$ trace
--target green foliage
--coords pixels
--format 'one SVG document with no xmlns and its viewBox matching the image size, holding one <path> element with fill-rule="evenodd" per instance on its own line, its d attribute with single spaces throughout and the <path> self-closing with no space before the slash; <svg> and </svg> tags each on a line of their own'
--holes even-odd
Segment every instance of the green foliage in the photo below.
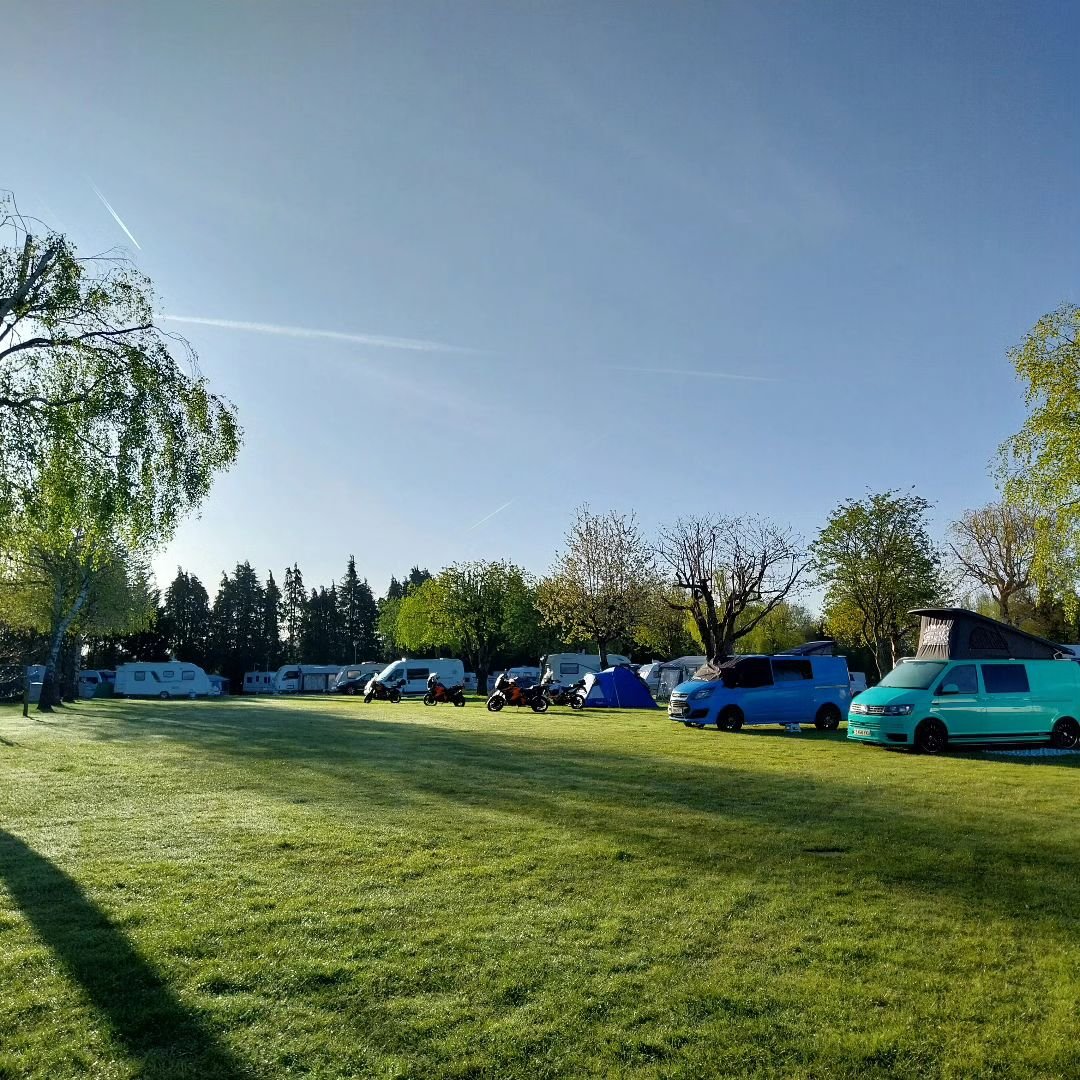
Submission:
<svg viewBox="0 0 1080 1080">
<path fill-rule="evenodd" d="M 223 575 L 211 612 L 211 659 L 214 667 L 231 680 L 233 686 L 241 686 L 245 671 L 265 668 L 268 660 L 268 647 L 264 637 L 265 615 L 265 594 L 257 575 L 249 562 L 238 563 L 232 575 Z"/>
<path fill-rule="evenodd" d="M 306 619 L 307 599 L 302 573 L 295 563 L 292 568 L 286 568 L 283 582 L 282 597 L 282 620 L 285 633 L 284 660 L 289 663 L 299 663 L 301 655 L 301 638 Z"/>
<path fill-rule="evenodd" d="M 764 613 L 758 621 L 754 604 L 746 613 L 747 620 L 753 623 L 753 628 L 738 641 L 739 652 L 746 654 L 777 654 L 818 637 L 819 624 L 806 608 L 796 603 L 784 602 Z"/>
<path fill-rule="evenodd" d="M 633 631 L 633 641 L 647 658 L 672 659 L 686 655 L 697 655 L 702 647 L 697 628 L 691 615 L 685 609 L 683 593 L 676 588 L 659 584 L 652 589 L 640 615 L 640 620 Z"/>
<path fill-rule="evenodd" d="M 557 557 L 550 574 L 538 586 L 536 602 L 542 617 L 568 640 L 594 642 L 605 666 L 609 646 L 618 641 L 631 641 L 658 584 L 652 551 L 642 535 L 634 517 L 615 513 L 593 514 L 586 505 L 577 510 L 566 536 L 564 549 Z"/>
<path fill-rule="evenodd" d="M 820 533 L 813 550 L 818 581 L 825 589 L 824 608 L 826 625 L 830 633 L 839 639 L 873 647 L 880 676 L 886 673 L 907 650 L 917 622 L 908 614 L 911 609 L 943 601 L 946 586 L 941 572 L 941 557 L 931 538 L 925 516 L 931 504 L 919 496 L 892 490 L 841 503 L 833 512 Z"/>
<path fill-rule="evenodd" d="M 999 471 L 1007 500 L 1016 505 L 1037 510 L 1042 523 L 1037 535 L 1033 576 L 1041 592 L 1072 596 L 1080 567 L 1080 414 L 1080 307 L 1068 303 L 1040 318 L 1018 346 L 1009 351 L 1009 357 L 1023 386 L 1028 415 L 1020 431 L 1001 445 L 999 457 Z"/>
<path fill-rule="evenodd" d="M 35 501 L 41 480 L 42 447 L 56 447 L 78 457 L 83 489 L 82 502 L 94 523 L 108 522 L 115 537 L 132 551 L 167 540 L 179 520 L 206 497 L 216 473 L 232 464 L 240 444 L 240 432 L 233 407 L 212 392 L 197 371 L 192 351 L 182 340 L 155 328 L 152 283 L 124 261 L 107 257 L 80 260 L 73 245 L 61 235 L 32 236 L 10 201 L 0 205 L 0 378 L 0 501 L 13 505 Z M 185 353 L 182 364 L 173 353 Z"/>
<path fill-rule="evenodd" d="M 360 579 L 356 569 L 355 556 L 349 555 L 346 572 L 338 587 L 338 594 L 341 628 L 347 662 L 353 662 L 373 658 L 378 650 L 377 624 L 378 608 L 368 582 Z"/>
</svg>

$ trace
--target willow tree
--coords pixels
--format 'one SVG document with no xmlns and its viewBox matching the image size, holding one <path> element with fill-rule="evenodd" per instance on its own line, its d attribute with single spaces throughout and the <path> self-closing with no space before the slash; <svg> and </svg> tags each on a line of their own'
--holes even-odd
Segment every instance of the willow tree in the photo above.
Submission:
<svg viewBox="0 0 1080 1080">
<path fill-rule="evenodd" d="M 1075 608 L 1075 587 L 1080 567 L 1080 307 L 1068 303 L 1043 316 L 1008 355 L 1022 384 L 1028 413 L 1022 428 L 1000 447 L 999 469 L 1007 501 L 1026 510 L 1032 509 L 1038 517 L 1031 575 L 1041 593 L 1064 597 Z"/>
<path fill-rule="evenodd" d="M 169 539 L 179 521 L 206 497 L 216 474 L 234 461 L 242 437 L 233 407 L 210 390 L 186 341 L 161 331 L 154 323 L 154 295 L 150 281 L 118 254 L 82 258 L 66 236 L 40 231 L 16 212 L 11 199 L 0 200 L 0 557 L 9 569 L 23 564 L 31 549 L 38 564 L 72 568 L 81 583 L 115 550 L 142 556 Z M 51 708 L 56 653 L 86 601 L 82 583 L 73 591 L 57 582 L 56 596 L 70 597 L 50 618 L 49 655 L 40 708 Z"/>
</svg>

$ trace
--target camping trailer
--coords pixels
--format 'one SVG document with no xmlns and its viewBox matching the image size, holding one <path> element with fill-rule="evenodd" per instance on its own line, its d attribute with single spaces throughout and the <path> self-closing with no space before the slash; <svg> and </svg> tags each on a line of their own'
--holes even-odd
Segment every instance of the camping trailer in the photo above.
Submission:
<svg viewBox="0 0 1080 1080">
<path fill-rule="evenodd" d="M 243 677 L 242 692 L 246 694 L 273 693 L 276 673 L 272 671 L 252 671 L 245 673 Z"/>
<path fill-rule="evenodd" d="M 115 695 L 119 697 L 154 697 L 164 699 L 206 697 L 210 692 L 210 683 L 205 671 L 197 665 L 175 661 L 165 662 L 137 662 L 121 664 L 117 667 L 114 688 Z"/>
<path fill-rule="evenodd" d="M 544 678 L 561 685 L 570 685 L 589 674 L 599 673 L 603 667 L 599 654 L 571 653 L 553 654 L 541 658 L 540 667 Z M 608 654 L 608 666 L 613 667 L 631 664 L 629 658 L 615 654 Z"/>
<path fill-rule="evenodd" d="M 327 693 L 341 669 L 341 664 L 329 665 L 294 664 L 280 667 L 275 675 L 272 692 L 280 694 L 291 693 Z"/>
</svg>

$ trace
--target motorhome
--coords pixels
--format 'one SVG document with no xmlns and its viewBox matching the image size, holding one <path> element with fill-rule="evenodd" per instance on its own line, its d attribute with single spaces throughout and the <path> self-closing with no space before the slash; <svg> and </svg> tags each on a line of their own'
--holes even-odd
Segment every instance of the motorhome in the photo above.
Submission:
<svg viewBox="0 0 1080 1080">
<path fill-rule="evenodd" d="M 404 684 L 400 688 L 403 696 L 416 695 L 422 696 L 428 690 L 427 679 L 434 672 L 441 682 L 448 687 L 463 684 L 465 674 L 463 661 L 455 659 L 435 658 L 404 658 L 387 664 L 375 677 L 381 682 L 388 685 L 404 680 Z"/>
<path fill-rule="evenodd" d="M 907 746 L 931 755 L 951 747 L 1001 743 L 1048 742 L 1061 750 L 1080 746 L 1080 666 L 1064 647 L 965 609 L 920 609 L 911 613 L 922 617 L 917 655 L 894 667 L 876 686 L 861 692 L 849 707 L 847 736 L 852 740 L 892 746 Z"/>
<path fill-rule="evenodd" d="M 572 684 L 590 673 L 597 673 L 603 669 L 599 654 L 565 653 L 563 654 L 552 654 L 541 658 L 540 668 L 544 678 L 561 685 Z M 611 667 L 630 664 L 629 658 L 621 655 L 608 653 L 607 666 Z"/>
<path fill-rule="evenodd" d="M 282 666 L 275 674 L 272 692 L 278 694 L 301 693 L 327 693 L 341 669 L 342 665 L 327 665 L 295 664 Z"/>
<path fill-rule="evenodd" d="M 722 730 L 737 732 L 744 726 L 778 724 L 794 731 L 804 724 L 812 724 L 820 730 L 835 730 L 847 710 L 850 698 L 849 679 L 846 657 L 812 655 L 743 655 L 724 662 L 715 669 L 715 678 L 690 680 L 679 684 L 670 696 L 669 717 L 690 726 L 714 725 Z"/>
<path fill-rule="evenodd" d="M 165 662 L 138 662 L 121 664 L 117 667 L 114 688 L 115 695 L 119 697 L 155 697 L 160 699 L 205 697 L 209 694 L 210 686 L 208 677 L 203 669 L 193 664 L 175 661 Z"/>
</svg>

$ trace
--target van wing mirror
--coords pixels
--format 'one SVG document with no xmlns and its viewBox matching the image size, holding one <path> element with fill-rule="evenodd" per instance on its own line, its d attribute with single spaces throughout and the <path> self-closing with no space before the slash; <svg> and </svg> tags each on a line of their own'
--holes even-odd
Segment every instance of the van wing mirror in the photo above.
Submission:
<svg viewBox="0 0 1080 1080">
<path fill-rule="evenodd" d="M 950 695 L 955 695 L 960 693 L 959 686 L 955 683 L 950 682 L 942 685 L 938 692 L 939 696 Z"/>
</svg>

